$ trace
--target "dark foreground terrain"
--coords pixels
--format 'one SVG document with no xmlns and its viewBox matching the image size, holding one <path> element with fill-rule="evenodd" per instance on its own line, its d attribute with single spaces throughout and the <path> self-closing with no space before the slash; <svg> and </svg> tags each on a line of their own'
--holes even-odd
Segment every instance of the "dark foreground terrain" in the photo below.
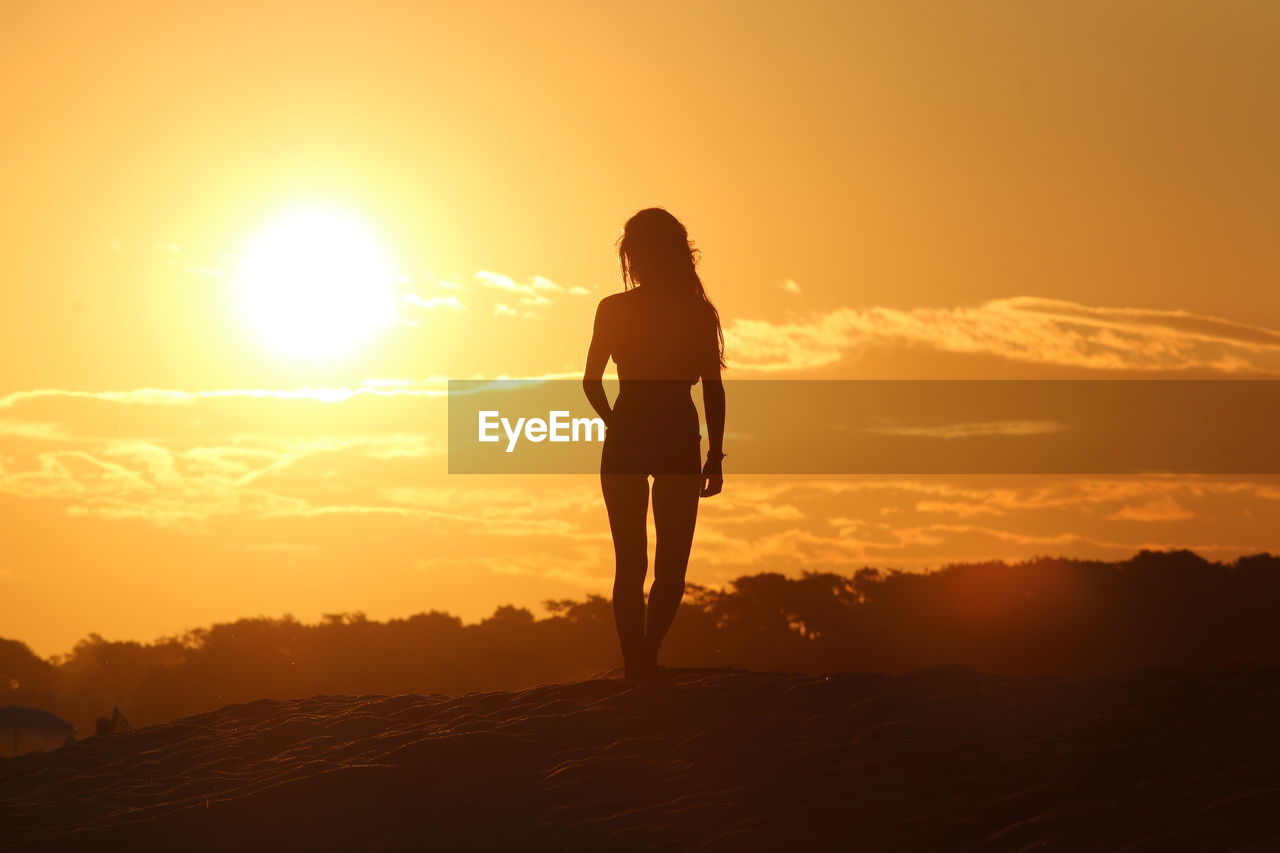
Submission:
<svg viewBox="0 0 1280 853">
<path fill-rule="evenodd" d="M 894 675 L 852 674 L 813 676 L 722 669 L 680 670 L 667 682 L 637 684 L 610 678 L 467 696 L 322 696 L 286 701 L 263 700 L 0 762 L 0 850 L 369 851 L 409 849 L 616 850 L 1145 850 L 1280 850 L 1280 668 L 1196 674 L 1159 671 L 1094 678 L 989 677 L 954 667 Z"/>
</svg>

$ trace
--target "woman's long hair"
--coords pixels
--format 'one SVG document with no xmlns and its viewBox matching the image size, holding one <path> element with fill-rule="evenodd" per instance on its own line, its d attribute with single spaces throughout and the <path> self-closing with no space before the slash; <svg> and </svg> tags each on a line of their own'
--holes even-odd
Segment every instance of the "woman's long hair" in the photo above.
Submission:
<svg viewBox="0 0 1280 853">
<path fill-rule="evenodd" d="M 677 293 L 685 292 L 706 303 L 715 321 L 720 365 L 724 367 L 724 337 L 718 312 L 708 297 L 696 269 L 700 254 L 681 222 L 664 208 L 654 207 L 641 210 L 629 218 L 617 243 L 624 289 L 630 289 L 641 283 L 634 278 L 633 269 L 637 260 L 646 273 L 645 287 Z"/>
</svg>

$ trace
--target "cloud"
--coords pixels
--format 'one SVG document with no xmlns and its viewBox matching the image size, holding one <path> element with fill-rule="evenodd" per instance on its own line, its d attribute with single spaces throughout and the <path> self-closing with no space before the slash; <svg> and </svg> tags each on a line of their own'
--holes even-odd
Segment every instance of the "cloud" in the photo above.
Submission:
<svg viewBox="0 0 1280 853">
<path fill-rule="evenodd" d="M 71 401 L 100 402 L 131 406 L 191 406 L 204 402 L 224 400 L 293 400 L 337 404 L 361 398 L 417 398 L 426 400 L 447 397 L 450 377 L 430 376 L 419 378 L 382 378 L 364 379 L 358 387 L 311 387 L 280 389 L 259 388 L 223 389 L 201 389 L 145 388 L 97 391 L 50 388 L 23 390 L 0 396 L 0 409 L 14 409 L 43 402 Z M 67 437 L 64 427 L 54 423 L 0 417 L 0 437 L 56 438 Z M 579 380 L 581 371 L 557 371 L 517 377 L 519 381 L 542 380 Z M 505 305 L 500 313 L 518 313 Z M 512 379 L 508 376 L 485 377 L 499 380 Z"/>
<path fill-rule="evenodd" d="M 515 488 L 393 486 L 380 491 L 379 498 L 392 506 L 416 508 L 455 513 L 456 518 L 483 525 L 487 535 L 509 537 L 536 535 L 558 537 L 567 541 L 606 541 L 609 537 L 603 525 L 594 525 L 594 530 L 584 530 L 580 523 L 583 517 L 599 517 L 601 501 L 596 487 L 546 488 Z"/>
<path fill-rule="evenodd" d="M 1208 555 L 1237 556 L 1261 550 L 1253 543 L 1222 543 L 1208 538 L 1196 540 L 1184 534 L 1172 540 L 1104 538 L 1088 532 L 1072 530 L 1040 531 L 969 524 L 939 523 L 895 527 L 885 524 L 869 524 L 857 520 L 830 533 L 795 525 L 775 533 L 743 537 L 720 530 L 700 530 L 698 535 L 697 562 L 709 564 L 716 579 L 726 580 L 767 565 L 772 570 L 814 571 L 831 570 L 850 571 L 866 566 L 905 569 L 938 568 L 952 562 L 1023 559 L 1071 548 L 1076 556 L 1112 558 L 1142 550 L 1190 549 Z"/>
<path fill-rule="evenodd" d="M 794 322 L 779 323 L 765 320 L 736 319 L 726 327 L 727 348 L 734 366 L 765 372 L 810 370 L 831 365 L 871 348 L 915 346 L 951 353 L 989 355 L 1017 362 L 1067 366 L 1102 371 L 1168 371 L 1203 369 L 1226 373 L 1280 371 L 1280 331 L 1174 310 L 1092 307 L 1065 301 L 1027 297 L 991 300 L 977 307 L 900 309 L 845 307 Z"/>
<path fill-rule="evenodd" d="M 773 570 L 851 570 L 867 565 L 908 569 L 931 568 L 960 560 L 1022 559 L 1046 553 L 1101 558 L 1148 549 L 1188 548 L 1224 558 L 1276 548 L 1263 518 L 1280 520 L 1280 489 L 1268 478 L 1127 477 L 1123 478 L 866 478 L 774 480 L 770 478 L 732 478 L 725 493 L 700 505 L 695 563 L 707 565 L 700 577 L 726 580 L 767 565 Z M 1152 521 L 1179 521 L 1166 538 L 1153 541 L 1147 529 Z M 1248 531 L 1241 542 L 1223 541 L 1223 531 Z M 751 517 L 750 536 L 737 523 L 739 514 Z M 1238 518 L 1244 527 L 1233 528 L 1230 518 Z"/>
<path fill-rule="evenodd" d="M 363 505 L 388 476 L 419 477 L 444 464 L 443 395 L 447 392 L 442 382 L 436 387 L 379 387 L 335 389 L 183 391 L 170 388 L 104 392 L 78 392 L 49 389 L 13 394 L 0 400 L 0 406 L 19 409 L 24 419 L 0 418 L 0 496 L 47 502 L 71 516 L 140 520 L 163 526 L 198 527 L 217 516 L 250 519 L 312 516 L 322 507 Z M 437 514 L 425 509 L 415 514 L 423 519 Z"/>
<path fill-rule="evenodd" d="M 1065 424 L 1049 421 L 1008 420 L 987 422 L 966 422 L 933 426 L 919 426 L 915 427 L 901 426 L 866 427 L 863 431 L 881 434 L 896 435 L 912 437 L 929 437 L 945 439 L 987 436 L 1021 436 L 1046 434 L 1063 431 L 1068 428 Z"/>
<path fill-rule="evenodd" d="M 78 398 L 69 406 L 55 397 L 24 397 L 14 415 L 43 427 L 15 429 L 0 454 L 0 496 L 47 503 L 47 511 L 122 524 L 144 524 L 170 531 L 214 532 L 240 543 L 291 543 L 301 550 L 344 531 L 400 549 L 400 543 L 431 541 L 432 560 L 463 560 L 491 571 L 533 575 L 582 588 L 607 581 L 612 562 L 608 526 L 594 478 L 460 478 L 447 476 L 443 462 L 443 422 L 431 426 L 442 401 L 418 396 L 374 395 L 308 395 L 297 402 L 256 393 L 236 398 L 144 389 L 147 393 Z M 1269 532 L 1280 527 L 1280 487 L 1265 478 L 944 478 L 940 477 L 778 478 L 736 477 L 731 472 L 727 492 L 701 504 L 691 577 L 700 583 L 719 583 L 753 571 L 852 570 L 868 565 L 909 569 L 934 567 L 962 559 L 1019 559 L 1047 552 L 1086 557 L 1131 553 L 1141 547 L 1191 546 L 1224 557 L 1275 546 Z M 419 391 L 417 380 L 377 380 L 368 384 L 382 391 Z M 1236 544 L 1217 534 L 1232 529 L 1249 541 Z M 108 436 L 86 435 L 76 427 L 113 432 Z M 1221 524 L 1224 518 L 1241 518 L 1237 528 Z M 1160 519 L 1178 522 L 1167 528 L 1152 528 Z"/>
<path fill-rule="evenodd" d="M 757 493 L 759 500 L 798 499 L 796 494 L 821 493 L 837 496 L 864 494 L 873 495 L 878 503 L 886 502 L 893 494 L 942 500 L 961 500 L 984 504 L 1006 510 L 1083 509 L 1176 495 L 1191 499 L 1226 497 L 1280 502 L 1280 487 L 1272 483 L 1273 478 L 1214 478 L 1191 476 L 1159 476 L 1155 477 L 1079 478 L 1037 478 L 1033 477 L 905 479 L 899 478 L 857 478 L 804 481 L 774 486 Z M 993 481 L 1010 485 L 969 485 Z"/>
<path fill-rule="evenodd" d="M 402 297 L 403 301 L 409 304 L 429 310 L 435 310 L 442 307 L 457 310 L 466 310 L 456 294 L 426 298 L 421 297 L 413 293 L 405 293 Z"/>
<path fill-rule="evenodd" d="M 1004 515 L 1005 511 L 998 507 L 980 503 L 974 503 L 959 501 L 918 501 L 915 506 L 916 512 L 927 513 L 949 514 L 964 518 L 980 515 Z"/>
<path fill-rule="evenodd" d="M 476 276 L 484 286 L 522 295 L 521 301 L 528 305 L 547 305 L 550 301 L 545 293 L 562 293 L 565 289 L 552 280 L 536 275 L 531 279 L 529 284 L 522 284 L 509 276 L 483 269 Z"/>
<path fill-rule="evenodd" d="M 40 440 L 54 440 L 66 437 L 66 433 L 59 425 L 50 423 L 29 421 L 7 418 L 0 418 L 0 437 L 9 438 L 13 437 Z"/>
<path fill-rule="evenodd" d="M 312 400 L 329 403 L 339 403 L 359 396 L 382 397 L 411 396 L 430 397 L 447 395 L 446 379 L 433 377 L 422 380 L 373 380 L 362 387 L 350 388 L 232 389 L 195 390 L 144 388 L 115 391 L 84 391 L 65 389 L 34 389 L 15 392 L 0 397 L 0 409 L 11 408 L 23 403 L 44 398 L 62 398 L 109 402 L 130 405 L 189 405 L 205 400 L 224 398 L 271 398 L 283 400 Z"/>
<path fill-rule="evenodd" d="M 1105 517 L 1111 520 L 1123 520 L 1145 522 L 1156 522 L 1181 521 L 1194 518 L 1195 514 L 1183 507 L 1171 497 L 1166 497 L 1138 505 L 1127 505 Z"/>
<path fill-rule="evenodd" d="M 786 279 L 782 285 L 782 289 L 786 292 L 792 294 L 801 294 L 801 288 L 798 283 L 791 279 Z"/>
<path fill-rule="evenodd" d="M 264 435 L 227 436 L 227 444 L 189 446 L 191 441 L 81 439 L 84 448 L 41 450 L 24 463 L 14 458 L 0 459 L 0 493 L 24 499 L 46 499 L 64 502 L 68 515 L 143 520 L 162 526 L 191 526 L 220 515 L 249 518 L 308 517 L 329 512 L 406 512 L 424 517 L 449 516 L 453 513 L 385 506 L 353 506 L 349 498 L 360 491 L 359 481 L 349 480 L 335 492 L 327 474 L 341 468 L 351 471 L 382 462 L 440 457 L 445 451 L 439 439 L 423 435 L 397 433 L 374 435 L 327 435 L 293 438 Z M 304 462 L 330 460 L 306 470 Z"/>
<path fill-rule="evenodd" d="M 496 272 L 482 270 L 475 273 L 475 278 L 479 280 L 484 287 L 494 288 L 528 296 L 532 296 L 541 292 L 564 292 L 563 287 L 544 277 L 535 275 L 529 284 L 518 283 L 510 277 Z"/>
<path fill-rule="evenodd" d="M 411 566 L 417 571 L 430 574 L 448 574 L 474 577 L 478 574 L 537 577 L 541 582 L 553 581 L 563 583 L 584 591 L 606 595 L 612 584 L 612 559 L 603 548 L 587 552 L 555 555 L 529 554 L 477 555 L 473 557 L 443 559 L 436 557 L 414 559 Z"/>
<path fill-rule="evenodd" d="M 533 308 L 551 305 L 553 301 L 548 294 L 565 293 L 573 295 L 581 295 L 589 292 L 581 287 L 566 288 L 543 276 L 536 275 L 527 283 L 519 283 L 509 276 L 486 270 L 476 272 L 475 277 L 485 288 L 494 289 L 515 295 L 519 304 Z M 536 318 L 540 316 L 530 310 L 518 311 L 505 304 L 500 303 L 494 307 L 494 315 L 521 316 L 527 318 Z"/>
</svg>

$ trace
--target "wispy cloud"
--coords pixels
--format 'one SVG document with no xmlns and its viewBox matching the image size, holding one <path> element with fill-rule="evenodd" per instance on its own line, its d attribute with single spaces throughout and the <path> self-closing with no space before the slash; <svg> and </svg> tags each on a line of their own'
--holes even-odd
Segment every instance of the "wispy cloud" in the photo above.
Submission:
<svg viewBox="0 0 1280 853">
<path fill-rule="evenodd" d="M 78 447 L 62 447 L 35 452 L 25 462 L 16 458 L 0 459 L 0 494 L 26 499 L 48 499 L 65 503 L 68 515 L 143 520 L 162 526 L 190 526 L 220 515 L 252 518 L 305 517 L 332 510 L 355 512 L 349 498 L 360 490 L 356 482 L 334 490 L 326 475 L 340 465 L 349 468 L 363 460 L 378 461 L 410 460 L 441 456 L 444 452 L 442 440 L 430 436 L 394 433 L 373 435 L 324 435 L 296 438 L 265 435 L 226 435 L 224 444 L 191 446 L 190 438 L 166 442 L 137 439 L 81 439 Z M 398 506 L 373 506 L 366 509 L 406 512 Z M 418 515 L 446 515 L 424 509 Z M 318 462 L 308 470 L 303 463 Z"/>
<path fill-rule="evenodd" d="M 895 426 L 865 427 L 864 431 L 879 434 L 947 439 L 989 436 L 1022 436 L 1048 434 L 1068 430 L 1067 425 L 1050 421 L 1008 420 L 985 422 L 967 422 L 929 426 Z"/>
<path fill-rule="evenodd" d="M 218 389 L 196 390 L 145 388 L 123 390 L 85 391 L 66 389 L 34 389 L 15 392 L 0 397 L 0 409 L 11 408 L 25 402 L 46 398 L 82 399 L 133 405 L 190 405 L 200 401 L 223 398 L 290 399 L 338 403 L 360 396 L 383 397 L 411 396 L 418 397 L 444 396 L 447 392 L 446 381 L 440 377 L 421 380 L 382 380 L 359 387 L 332 387 L 273 389 Z M 398 385 L 382 384 L 392 382 L 402 383 Z"/>
<path fill-rule="evenodd" d="M 535 275 L 527 282 L 519 282 L 509 276 L 492 271 L 481 270 L 474 275 L 484 288 L 493 289 L 511 294 L 517 297 L 518 303 L 531 308 L 548 306 L 553 303 L 552 294 L 567 294 L 573 296 L 589 295 L 589 291 L 585 288 L 577 286 L 567 288 L 543 276 Z M 495 307 L 495 314 L 510 315 L 520 313 L 504 304 Z M 522 316 L 527 317 L 540 316 L 525 309 Z"/>
<path fill-rule="evenodd" d="M 7 418 L 0 418 L 0 437 L 36 439 L 41 440 L 53 440 L 67 437 L 63 428 L 56 424 Z"/>
<path fill-rule="evenodd" d="M 528 284 L 517 282 L 509 276 L 491 271 L 481 270 L 474 275 L 485 287 L 494 288 L 520 294 L 533 295 L 540 291 L 561 292 L 564 288 L 552 281 L 541 276 L 534 276 Z"/>
<path fill-rule="evenodd" d="M 1184 521 L 1195 517 L 1194 513 L 1185 508 L 1170 496 L 1166 496 L 1159 499 L 1136 505 L 1125 505 L 1106 517 L 1111 520 L 1118 520 L 1148 522 Z"/>
<path fill-rule="evenodd" d="M 852 355 L 877 347 L 918 346 L 951 353 L 983 354 L 1020 362 L 1077 367 L 1101 371 L 1168 371 L 1203 369 L 1226 373 L 1280 371 L 1280 331 L 1174 310 L 1092 307 L 1066 301 L 1027 297 L 993 300 L 976 307 L 900 309 L 845 307 L 792 322 L 736 319 L 726 328 L 727 349 L 735 366 L 766 372 L 809 370 L 835 364 Z"/>
<path fill-rule="evenodd" d="M 446 296 L 440 296 L 425 298 L 413 293 L 407 293 L 402 296 L 403 302 L 428 310 L 435 310 L 441 308 L 447 308 L 455 310 L 465 310 L 465 307 L 456 294 L 450 294 Z"/>
<path fill-rule="evenodd" d="M 1269 478 L 989 478 L 974 479 L 886 477 L 772 481 L 764 478 L 732 481 L 724 494 L 700 506 L 698 551 L 716 578 L 726 579 L 761 565 L 798 569 L 874 566 L 906 568 L 934 567 L 961 559 L 1019 559 L 1045 553 L 1105 556 L 1154 549 L 1185 547 L 1226 558 L 1275 547 L 1268 534 L 1262 534 L 1261 519 L 1280 517 L 1280 488 Z M 1238 541 L 1223 541 L 1222 531 L 1243 530 L 1230 524 L 1231 517 L 1246 519 L 1252 533 Z M 1174 521 L 1165 539 L 1153 539 L 1149 533 L 1151 522 Z M 751 536 L 742 536 L 739 515 L 751 517 Z"/>
</svg>

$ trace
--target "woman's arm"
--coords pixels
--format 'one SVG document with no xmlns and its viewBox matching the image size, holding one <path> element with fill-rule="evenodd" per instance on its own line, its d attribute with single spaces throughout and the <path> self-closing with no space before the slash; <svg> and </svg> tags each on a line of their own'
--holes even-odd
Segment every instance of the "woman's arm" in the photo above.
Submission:
<svg viewBox="0 0 1280 853">
<path fill-rule="evenodd" d="M 603 300 L 597 308 L 592 337 L 589 347 L 584 371 L 583 388 L 589 403 L 608 427 L 612 417 L 612 410 L 602 382 L 603 373 L 611 354 L 608 339 Z"/>
<path fill-rule="evenodd" d="M 725 393 L 721 375 L 721 368 L 716 340 L 713 336 L 711 349 L 700 371 L 703 388 L 704 409 L 709 437 L 709 450 L 702 474 L 703 478 L 702 497 L 709 497 L 721 492 L 723 487 L 722 461 L 723 453 L 723 439 L 726 409 Z"/>
</svg>

